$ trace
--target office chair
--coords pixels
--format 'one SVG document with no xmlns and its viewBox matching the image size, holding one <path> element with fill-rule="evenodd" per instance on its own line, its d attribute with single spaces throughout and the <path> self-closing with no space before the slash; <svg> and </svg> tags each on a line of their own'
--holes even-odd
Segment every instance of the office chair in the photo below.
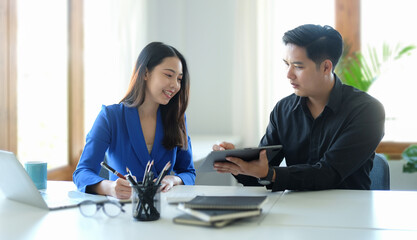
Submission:
<svg viewBox="0 0 417 240">
<path fill-rule="evenodd" d="M 373 163 L 373 167 L 370 172 L 371 185 L 370 190 L 390 190 L 390 177 L 388 161 L 384 155 L 376 153 L 375 156 Z"/>
<path fill-rule="evenodd" d="M 99 174 L 100 177 L 104 177 L 103 178 L 108 180 L 109 178 L 109 171 L 107 170 L 102 167 L 101 168 Z M 107 162 L 107 152 L 104 157 L 104 160 L 103 160 L 106 164 Z"/>
</svg>

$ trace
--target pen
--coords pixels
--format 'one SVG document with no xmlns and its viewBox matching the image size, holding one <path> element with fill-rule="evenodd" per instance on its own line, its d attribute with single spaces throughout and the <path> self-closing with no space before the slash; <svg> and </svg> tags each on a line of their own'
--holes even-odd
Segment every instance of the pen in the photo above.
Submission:
<svg viewBox="0 0 417 240">
<path fill-rule="evenodd" d="M 127 180 L 129 181 L 132 186 L 138 185 L 137 184 L 137 183 L 132 176 L 132 175 L 129 169 L 127 168 L 129 167 L 126 167 L 126 171 L 128 172 L 127 176 Z"/>
<path fill-rule="evenodd" d="M 108 165 L 104 162 L 101 162 L 101 166 L 105 168 L 107 170 L 113 173 L 114 175 L 118 176 L 118 177 L 126 180 L 126 177 L 122 175 L 122 174 L 118 172 L 114 169 Z"/>
</svg>

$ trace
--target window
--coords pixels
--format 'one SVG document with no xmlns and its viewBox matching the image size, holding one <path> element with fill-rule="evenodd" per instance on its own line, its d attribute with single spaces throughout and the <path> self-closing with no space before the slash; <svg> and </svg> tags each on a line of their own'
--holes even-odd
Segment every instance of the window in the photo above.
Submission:
<svg viewBox="0 0 417 240">
<path fill-rule="evenodd" d="M 86 1 L 48 0 L 35 1 L 25 0 L 18 0 L 16 5 L 17 13 L 17 102 L 18 156 L 21 161 L 38 160 L 47 161 L 49 170 L 75 163 L 78 159 L 83 143 L 78 140 L 68 141 L 81 135 L 85 140 L 85 134 L 90 128 L 102 104 L 111 104 L 116 103 L 121 99 L 127 88 L 137 55 L 144 45 L 144 14 L 139 14 L 145 3 L 141 1 L 125 1 L 121 2 L 110 0 L 100 1 L 96 0 Z M 76 75 L 85 73 L 85 80 L 74 82 L 69 76 L 74 74 L 68 66 L 73 66 L 74 57 L 70 53 L 81 56 L 80 45 L 84 44 L 84 71 L 78 67 Z M 74 24 L 70 19 L 76 19 L 81 10 L 84 14 L 84 31 L 78 26 L 74 28 L 75 35 L 84 36 L 81 42 L 76 42 L 77 47 L 70 49 L 71 39 L 69 25 Z M 73 118 L 76 114 L 85 115 L 85 128 L 80 126 L 77 119 L 75 124 Z M 71 99 L 82 98 L 86 99 L 80 105 L 70 108 Z M 79 93 L 74 86 L 81 83 L 85 93 Z M 69 16 L 69 7 L 73 15 Z M 85 132 L 77 133 L 83 128 Z"/>
<path fill-rule="evenodd" d="M 146 3 L 142 1 L 131 0 L 127 1 L 101 0 L 89 0 L 84 2 L 84 71 L 85 75 L 84 86 L 84 106 L 85 110 L 84 121 L 84 140 L 86 135 L 90 130 L 103 104 L 108 105 L 118 103 L 122 98 L 127 90 L 136 60 L 141 49 L 145 46 L 146 27 L 146 15 L 143 10 Z"/>
<path fill-rule="evenodd" d="M 48 167 L 53 168 L 68 164 L 68 109 L 67 104 L 68 62 L 68 27 L 67 17 L 68 8 L 67 0 L 41 0 L 37 1 L 25 0 L 17 0 L 17 92 L 17 104 L 18 154 L 20 161 L 41 160 L 48 162 Z"/>
<path fill-rule="evenodd" d="M 382 102 L 385 108 L 386 116 L 385 136 L 383 141 L 406 142 L 417 142 L 417 123 L 416 125 L 417 112 L 412 108 L 415 101 L 415 93 L 417 85 L 412 69 L 417 65 L 417 50 L 414 50 L 411 55 L 389 63 L 383 66 L 380 77 L 374 82 L 368 92 Z M 402 44 L 403 46 L 412 44 L 417 46 L 417 32 L 404 26 L 410 23 L 417 21 L 417 16 L 414 8 L 406 6 L 413 6 L 414 1 L 410 0 L 405 0 L 391 1 L 383 1 L 369 0 L 367 1 L 361 1 L 361 21 L 362 51 L 366 54 L 368 47 L 374 47 L 378 50 L 382 50 L 382 44 L 386 42 L 389 46 L 394 47 L 398 44 Z M 377 9 L 374 5 L 378 5 Z"/>
<path fill-rule="evenodd" d="M 49 163 L 48 179 L 70 180 L 84 145 L 84 115 L 94 120 L 101 104 L 115 103 L 122 97 L 129 81 L 138 52 L 144 45 L 146 18 L 144 7 L 147 2 L 130 0 L 121 2 L 113 0 L 98 1 L 68 0 L 42 0 L 34 2 L 27 0 L 0 0 L 0 8 L 5 14 L 1 16 L 0 32 L 5 33 L 0 35 L 0 63 L 0 89 L 1 96 L 0 106 L 1 110 L 0 121 L 0 149 L 16 152 L 22 162 L 30 160 L 43 160 Z M 85 66 L 90 68 L 87 72 L 89 82 L 84 80 L 84 59 L 85 55 L 88 61 Z M 84 32 L 84 7 L 88 16 L 86 27 L 89 32 Z M 92 121 L 88 121 L 87 127 L 91 127 Z M 90 109 L 98 110 L 91 114 Z M 89 97 L 84 101 L 85 96 Z M 88 48 L 84 48 L 84 43 Z"/>
</svg>

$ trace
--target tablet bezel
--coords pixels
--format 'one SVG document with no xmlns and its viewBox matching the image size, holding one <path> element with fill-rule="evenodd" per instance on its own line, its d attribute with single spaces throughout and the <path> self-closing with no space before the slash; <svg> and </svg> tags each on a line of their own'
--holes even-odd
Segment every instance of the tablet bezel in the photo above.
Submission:
<svg viewBox="0 0 417 240">
<path fill-rule="evenodd" d="M 282 145 L 270 145 L 272 146 L 267 146 L 255 147 L 235 149 L 227 150 L 215 151 L 211 151 L 206 157 L 196 171 L 201 172 L 211 172 L 215 171 L 213 167 L 214 162 L 221 161 L 228 161 L 224 158 L 229 157 L 236 157 L 240 158 L 245 161 L 249 161 L 254 160 L 259 158 L 259 152 L 264 149 L 274 151 L 279 151 L 282 149 Z"/>
</svg>

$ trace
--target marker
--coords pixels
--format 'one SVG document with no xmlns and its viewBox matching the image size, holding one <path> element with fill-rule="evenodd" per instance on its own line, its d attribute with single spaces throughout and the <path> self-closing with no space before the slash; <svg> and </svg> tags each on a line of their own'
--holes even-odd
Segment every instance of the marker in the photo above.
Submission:
<svg viewBox="0 0 417 240">
<path fill-rule="evenodd" d="M 118 176 L 118 177 L 126 180 L 126 177 L 122 175 L 122 174 L 118 172 L 114 169 L 108 165 L 104 162 L 101 162 L 101 166 L 105 168 L 107 170 L 113 173 L 114 175 Z"/>
</svg>

